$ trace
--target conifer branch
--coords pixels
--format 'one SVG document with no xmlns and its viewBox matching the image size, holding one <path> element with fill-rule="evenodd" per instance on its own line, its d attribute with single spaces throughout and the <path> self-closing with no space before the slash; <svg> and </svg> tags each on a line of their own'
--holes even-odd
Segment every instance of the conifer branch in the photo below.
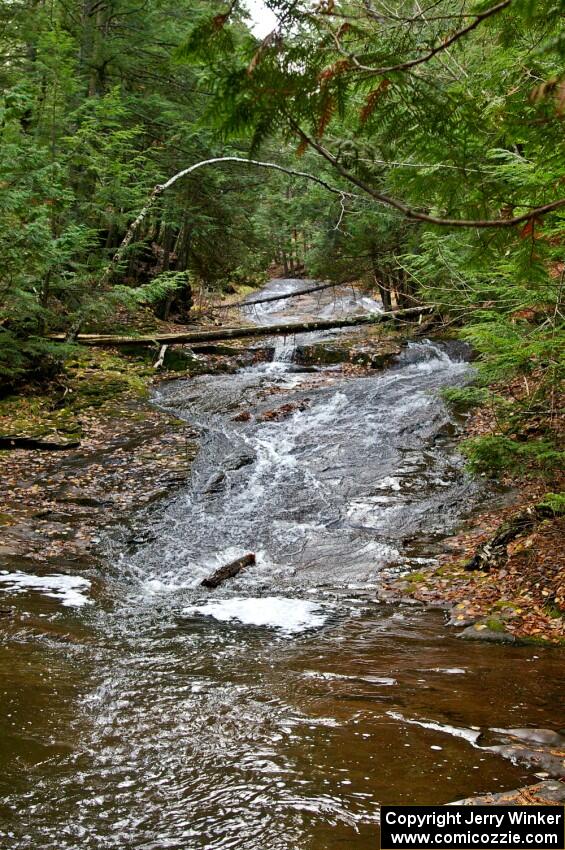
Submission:
<svg viewBox="0 0 565 850">
<path fill-rule="evenodd" d="M 482 22 L 510 6 L 513 0 L 504 0 L 482 13 L 477 14 L 472 22 L 458 30 L 450 36 L 421 56 L 407 61 L 388 66 L 376 67 L 367 66 L 361 63 L 355 54 L 346 54 L 338 44 L 339 51 L 348 57 L 355 70 L 366 72 L 375 75 L 381 75 L 399 71 L 405 71 L 427 62 L 439 53 L 445 50 L 479 26 Z"/>
<path fill-rule="evenodd" d="M 457 219 L 436 217 L 414 209 L 398 199 L 376 190 L 343 167 L 337 158 L 313 138 L 307 135 L 302 128 L 291 119 L 291 126 L 304 142 L 310 146 L 329 162 L 342 177 L 350 182 L 384 205 L 394 208 L 407 219 L 447 227 L 482 228 L 508 228 L 540 217 L 565 206 L 565 198 L 534 208 L 528 212 L 512 218 L 504 219 Z"/>
</svg>

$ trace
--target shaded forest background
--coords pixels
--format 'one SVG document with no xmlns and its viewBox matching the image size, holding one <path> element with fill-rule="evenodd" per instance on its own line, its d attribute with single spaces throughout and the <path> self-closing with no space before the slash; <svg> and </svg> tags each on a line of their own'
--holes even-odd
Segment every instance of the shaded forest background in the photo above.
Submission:
<svg viewBox="0 0 565 850">
<path fill-rule="evenodd" d="M 4 394 L 55 374 L 73 348 L 49 340 L 49 333 L 73 329 L 113 331 L 148 317 L 191 323 L 195 293 L 220 293 L 261 283 L 274 263 L 286 273 L 342 281 L 361 280 L 377 290 L 386 308 L 432 302 L 445 323 L 471 341 L 481 355 L 478 385 L 459 392 L 458 401 L 489 403 L 496 412 L 497 433 L 478 441 L 470 454 L 488 468 L 526 462 L 549 468 L 563 459 L 557 445 L 562 399 L 565 183 L 564 179 L 565 59 L 564 10 L 559 0 L 504 0 L 498 3 L 454 0 L 345 1 L 268 0 L 280 25 L 261 42 L 253 34 L 241 4 L 199 0 L 11 0 L 0 8 L 0 386 Z M 280 173 L 227 164 L 197 170 L 164 192 L 109 277 L 104 271 L 154 187 L 191 164 L 214 157 L 250 155 L 319 177 L 339 191 L 330 194 L 319 184 Z"/>
</svg>

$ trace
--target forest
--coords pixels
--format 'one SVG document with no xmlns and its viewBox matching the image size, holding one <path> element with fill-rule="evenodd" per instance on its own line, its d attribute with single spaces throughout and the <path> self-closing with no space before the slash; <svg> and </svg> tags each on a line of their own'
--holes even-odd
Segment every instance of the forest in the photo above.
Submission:
<svg viewBox="0 0 565 850">
<path fill-rule="evenodd" d="M 388 12 L 368 3 L 270 3 L 280 23 L 260 41 L 248 27 L 249 19 L 238 3 L 145 4 L 117 0 L 111 3 L 5 3 L 2 10 L 2 245 L 0 379 L 6 392 L 38 372 L 51 373 L 67 354 L 48 335 L 79 328 L 111 330 L 116 311 L 151 305 L 158 317 L 188 319 L 193 290 L 222 293 L 235 283 L 258 284 L 272 263 L 337 282 L 364 277 L 379 288 L 385 308 L 431 302 L 481 353 L 484 380 L 491 384 L 516 373 L 527 388 L 503 415 L 510 423 L 486 450 L 497 464 L 532 453 L 544 464 L 554 462 L 551 430 L 526 445 L 519 440 L 530 419 L 550 424 L 556 412 L 563 292 L 563 119 L 565 108 L 563 13 L 559 3 L 516 0 L 494 4 L 433 3 L 429 11 L 407 2 Z M 155 205 L 110 273 L 108 267 L 127 230 L 155 187 L 196 162 L 226 156 L 261 159 L 321 178 L 336 191 L 304 178 L 228 163 L 203 168 L 178 181 Z"/>
<path fill-rule="evenodd" d="M 375 845 L 379 804 L 554 803 L 563 801 L 563 738 L 558 706 L 565 628 L 563 353 L 565 349 L 565 7 L 556 0 L 3 0 L 0 13 L 0 446 L 3 502 L 0 508 L 0 669 L 7 675 L 0 721 L 0 836 L 14 848 L 236 848 L 240 850 L 367 850 Z"/>
</svg>

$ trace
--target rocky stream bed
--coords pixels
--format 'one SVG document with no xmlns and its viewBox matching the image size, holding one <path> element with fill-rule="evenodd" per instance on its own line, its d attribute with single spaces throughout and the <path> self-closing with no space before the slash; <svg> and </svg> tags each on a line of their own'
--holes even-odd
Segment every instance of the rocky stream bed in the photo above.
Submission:
<svg viewBox="0 0 565 850">
<path fill-rule="evenodd" d="M 156 383 L 150 401 L 131 391 L 120 396 L 120 408 L 81 412 L 81 447 L 61 454 L 19 450 L 11 453 L 0 564 L 1 628 L 0 840 L 9 848 L 197 848 L 363 850 L 375 846 L 380 803 L 438 804 L 487 794 L 491 803 L 515 788 L 520 802 L 559 798 L 563 773 L 563 655 L 555 647 L 461 642 L 458 627 L 446 628 L 444 608 L 421 604 L 405 591 L 391 595 L 391 585 L 405 587 L 411 575 L 435 568 L 448 540 L 481 509 L 507 506 L 510 496 L 469 477 L 456 447 L 462 423 L 441 401 L 440 388 L 467 382 L 472 367 L 459 345 L 417 339 L 402 347 L 395 338 L 348 334 L 280 340 L 243 352 L 199 354 L 199 375 Z M 263 322 L 290 315 L 326 315 L 380 308 L 345 291 L 249 308 L 247 318 Z M 251 551 L 255 562 L 216 589 L 202 588 L 201 581 L 220 566 Z M 266 291 L 277 293 L 303 286 L 302 281 L 274 281 Z"/>
</svg>

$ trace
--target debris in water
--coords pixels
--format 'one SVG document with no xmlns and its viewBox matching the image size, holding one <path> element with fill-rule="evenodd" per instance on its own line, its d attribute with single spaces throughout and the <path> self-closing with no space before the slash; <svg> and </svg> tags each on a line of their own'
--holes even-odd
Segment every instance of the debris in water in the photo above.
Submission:
<svg viewBox="0 0 565 850">
<path fill-rule="evenodd" d="M 208 588 L 214 589 L 227 580 L 236 576 L 247 567 L 255 565 L 256 558 L 254 553 L 249 553 L 219 568 L 201 582 L 201 585 Z"/>
</svg>

